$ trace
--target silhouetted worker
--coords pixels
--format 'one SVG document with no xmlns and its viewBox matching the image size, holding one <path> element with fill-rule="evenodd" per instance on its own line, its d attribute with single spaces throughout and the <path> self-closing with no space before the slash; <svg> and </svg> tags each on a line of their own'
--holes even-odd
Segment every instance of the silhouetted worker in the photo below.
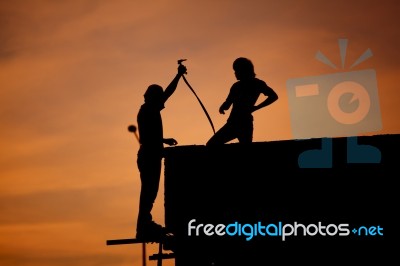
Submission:
<svg viewBox="0 0 400 266">
<path fill-rule="evenodd" d="M 232 85 L 229 94 L 224 102 L 218 110 L 222 114 L 232 106 L 231 112 L 226 124 L 211 137 L 207 144 L 209 146 L 223 144 L 237 138 L 240 143 L 252 143 L 253 137 L 253 118 L 252 113 L 275 102 L 278 98 L 278 96 L 273 89 L 268 86 L 264 81 L 257 78 L 254 69 L 252 62 L 246 58 L 240 57 L 235 60 L 233 64 L 235 75 L 238 81 Z M 255 105 L 261 93 L 267 97 L 267 98 L 259 104 Z"/>
<path fill-rule="evenodd" d="M 161 172 L 161 166 L 163 155 L 164 143 L 170 145 L 176 145 L 177 141 L 172 138 L 164 138 L 163 133 L 162 117 L 160 113 L 169 97 L 175 92 L 179 81 L 182 75 L 186 73 L 186 66 L 179 65 L 177 74 L 165 90 L 160 86 L 156 84 L 150 85 L 147 89 L 144 95 L 144 103 L 141 107 L 138 113 L 137 120 L 140 139 L 140 148 L 138 152 L 137 163 L 140 172 L 141 184 L 141 188 L 136 238 L 146 240 L 158 240 L 166 234 L 166 229 L 153 221 L 151 213 L 158 192 Z"/>
</svg>

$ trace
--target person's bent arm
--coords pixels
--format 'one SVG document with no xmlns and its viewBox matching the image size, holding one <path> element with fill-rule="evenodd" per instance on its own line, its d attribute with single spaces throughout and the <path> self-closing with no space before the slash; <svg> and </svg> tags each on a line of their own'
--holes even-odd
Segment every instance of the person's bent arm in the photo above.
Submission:
<svg viewBox="0 0 400 266">
<path fill-rule="evenodd" d="M 224 103 L 220 106 L 219 111 L 220 114 L 225 114 L 224 110 L 225 111 L 228 110 L 233 103 L 232 97 L 233 99 L 232 93 L 233 95 L 232 91 L 232 87 Z"/>
<path fill-rule="evenodd" d="M 219 111 L 220 114 L 225 114 L 225 111 L 229 109 L 232 103 L 226 101 L 220 106 Z"/>
<path fill-rule="evenodd" d="M 260 109 L 265 107 L 273 103 L 277 100 L 278 100 L 278 96 L 275 91 L 271 88 L 267 86 L 267 88 L 263 93 L 267 98 L 262 102 L 258 105 L 253 107 L 253 112 Z"/>
</svg>

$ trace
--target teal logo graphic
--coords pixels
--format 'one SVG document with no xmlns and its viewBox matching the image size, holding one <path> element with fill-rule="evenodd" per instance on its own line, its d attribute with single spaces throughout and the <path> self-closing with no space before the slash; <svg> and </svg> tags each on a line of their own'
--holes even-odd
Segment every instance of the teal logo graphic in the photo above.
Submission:
<svg viewBox="0 0 400 266">
<path fill-rule="evenodd" d="M 357 70 L 352 69 L 372 56 L 372 51 L 368 48 L 350 67 L 351 71 L 334 73 L 325 75 L 296 78 L 287 80 L 287 89 L 290 112 L 291 125 L 293 136 L 298 139 L 317 138 L 322 138 L 322 149 L 306 151 L 299 155 L 299 166 L 303 168 L 332 168 L 332 137 L 348 137 L 347 156 L 348 163 L 379 163 L 381 158 L 379 150 L 373 146 L 357 144 L 357 135 L 382 130 L 382 123 L 379 102 L 376 74 L 375 69 Z M 348 40 L 339 38 L 339 46 L 342 68 L 344 70 Z M 316 59 L 333 68 L 339 69 L 319 50 L 316 54 Z"/>
</svg>

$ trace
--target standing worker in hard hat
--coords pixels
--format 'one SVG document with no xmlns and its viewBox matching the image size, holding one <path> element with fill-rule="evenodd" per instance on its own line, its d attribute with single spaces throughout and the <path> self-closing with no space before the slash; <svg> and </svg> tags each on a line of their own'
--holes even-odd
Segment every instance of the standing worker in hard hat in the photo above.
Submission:
<svg viewBox="0 0 400 266">
<path fill-rule="evenodd" d="M 172 138 L 164 138 L 161 111 L 164 107 L 165 103 L 168 99 L 176 90 L 179 80 L 186 72 L 186 67 L 183 65 L 178 65 L 178 72 L 164 92 L 162 87 L 154 83 L 148 87 L 144 95 L 144 103 L 141 107 L 138 113 L 137 119 L 140 142 L 140 148 L 138 152 L 137 162 L 138 168 L 140 172 L 141 186 L 139 209 L 137 221 L 137 227 L 136 238 L 145 241 L 156 241 L 161 239 L 166 233 L 165 228 L 153 221 L 151 213 L 158 192 L 161 172 L 161 166 L 163 155 L 164 143 L 171 146 L 177 144 L 176 140 Z"/>
</svg>

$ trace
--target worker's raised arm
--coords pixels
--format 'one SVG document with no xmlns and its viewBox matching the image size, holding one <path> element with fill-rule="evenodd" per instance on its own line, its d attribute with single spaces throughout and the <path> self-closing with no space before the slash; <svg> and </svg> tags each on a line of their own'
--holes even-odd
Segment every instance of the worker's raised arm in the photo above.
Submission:
<svg viewBox="0 0 400 266">
<path fill-rule="evenodd" d="M 178 72 L 174 78 L 171 82 L 166 88 L 163 95 L 163 98 L 164 104 L 168 99 L 175 91 L 177 87 L 179 81 L 182 76 L 183 75 L 185 74 L 187 70 L 185 66 L 183 65 L 179 65 L 178 68 Z"/>
</svg>

